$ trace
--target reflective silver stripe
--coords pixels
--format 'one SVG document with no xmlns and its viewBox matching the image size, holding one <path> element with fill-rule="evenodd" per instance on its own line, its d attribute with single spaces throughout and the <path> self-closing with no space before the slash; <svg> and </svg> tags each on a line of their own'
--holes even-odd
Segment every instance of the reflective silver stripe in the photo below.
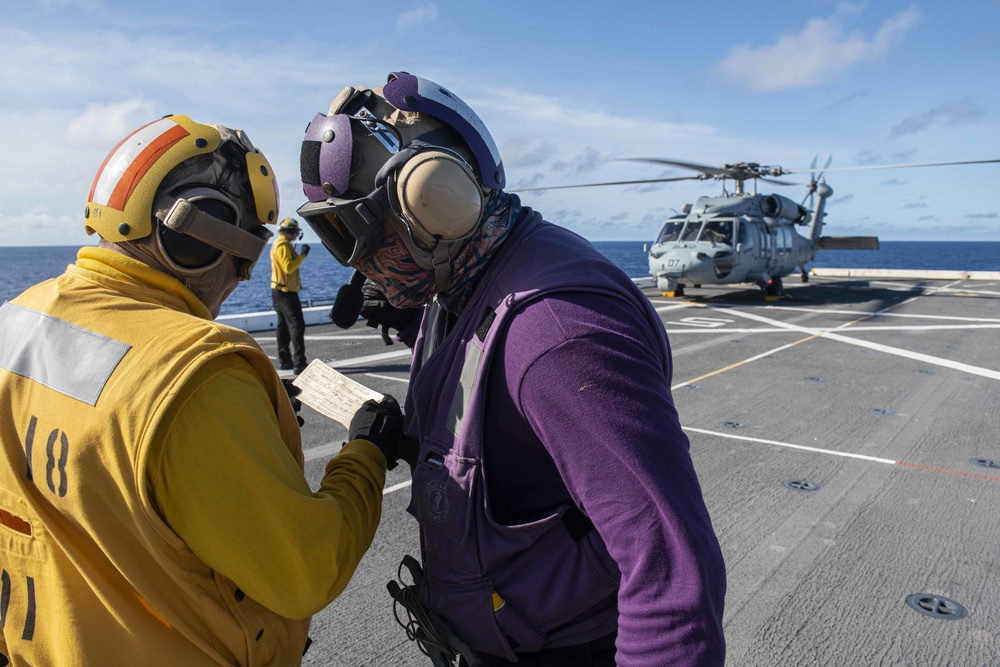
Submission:
<svg viewBox="0 0 1000 667">
<path fill-rule="evenodd" d="M 446 424 L 448 429 L 457 436 L 459 434 L 462 422 L 468 411 L 472 392 L 479 370 L 483 354 L 483 348 L 473 339 L 469 344 L 460 377 L 459 385 L 456 389 L 447 418 Z"/>
<path fill-rule="evenodd" d="M 74 325 L 50 315 L 10 303 L 4 303 L 0 308 L 0 367 L 18 375 L 31 379 L 58 392 L 91 405 L 95 405 L 112 372 L 132 346 Z"/>
</svg>

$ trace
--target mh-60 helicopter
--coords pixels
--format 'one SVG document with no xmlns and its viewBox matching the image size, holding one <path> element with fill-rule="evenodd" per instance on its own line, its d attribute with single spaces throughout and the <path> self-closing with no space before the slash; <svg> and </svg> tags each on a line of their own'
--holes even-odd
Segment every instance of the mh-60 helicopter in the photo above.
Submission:
<svg viewBox="0 0 1000 667">
<path fill-rule="evenodd" d="M 714 167 L 694 163 L 654 158 L 631 158 L 635 161 L 686 168 L 700 172 L 693 176 L 533 188 L 526 190 L 538 190 L 715 179 L 723 181 L 723 195 L 718 197 L 700 197 L 694 205 L 686 204 L 682 213 L 666 219 L 648 253 L 650 273 L 664 296 L 683 296 L 685 285 L 755 283 L 763 289 L 767 299 L 777 299 L 783 295 L 782 278 L 798 271 L 803 282 L 808 280 L 806 266 L 820 249 L 878 249 L 878 237 L 822 237 L 826 200 L 834 193 L 822 174 L 815 175 L 815 158 L 809 170 L 787 170 L 781 167 L 742 162 Z M 782 185 L 795 185 L 772 177 L 798 173 L 811 173 L 805 197 L 800 204 L 779 194 L 764 195 L 756 193 L 756 180 Z M 1000 160 L 862 166 L 832 169 L 838 171 L 990 163 Z M 736 183 L 731 195 L 725 188 L 726 179 Z M 745 181 L 754 181 L 754 193 L 746 192 Z M 829 158 L 822 171 L 829 168 Z"/>
</svg>

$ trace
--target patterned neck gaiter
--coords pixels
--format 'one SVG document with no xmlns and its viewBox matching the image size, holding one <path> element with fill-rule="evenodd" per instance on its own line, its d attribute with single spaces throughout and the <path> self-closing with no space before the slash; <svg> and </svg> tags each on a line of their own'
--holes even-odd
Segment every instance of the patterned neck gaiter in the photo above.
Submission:
<svg viewBox="0 0 1000 667">
<path fill-rule="evenodd" d="M 473 292 L 478 278 L 487 265 L 489 259 L 507 236 L 521 209 L 519 196 L 495 189 L 486 202 L 482 219 L 476 231 L 465 242 L 461 250 L 452 263 L 448 286 L 442 294 L 451 312 L 459 312 Z M 408 308 L 426 305 L 433 295 L 434 279 L 433 271 L 419 267 L 413 259 L 397 232 L 387 225 L 382 247 L 370 258 L 357 263 L 354 267 L 378 285 L 391 305 L 397 308 Z"/>
</svg>

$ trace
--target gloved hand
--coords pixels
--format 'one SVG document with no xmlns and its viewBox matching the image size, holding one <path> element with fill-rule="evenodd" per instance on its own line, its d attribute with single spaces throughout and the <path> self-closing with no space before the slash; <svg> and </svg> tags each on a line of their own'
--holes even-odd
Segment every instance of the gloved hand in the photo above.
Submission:
<svg viewBox="0 0 1000 667">
<path fill-rule="evenodd" d="M 304 425 L 304 419 L 299 415 L 302 405 L 301 401 L 296 397 L 301 393 L 301 389 L 293 384 L 293 380 L 285 378 L 286 379 L 280 379 L 287 393 L 294 411 L 295 411 L 297 422 L 300 427 Z"/>
<path fill-rule="evenodd" d="M 307 256 L 309 253 L 311 249 L 309 245 L 307 244 L 303 244 L 302 248 L 301 253 L 303 256 Z"/>
<path fill-rule="evenodd" d="M 366 280 L 362 287 L 363 302 L 360 313 L 361 317 L 365 318 L 369 327 L 376 328 L 381 327 L 383 339 L 387 345 L 391 345 L 392 341 L 388 334 L 389 329 L 402 330 L 422 313 L 421 307 L 399 309 L 391 305 L 375 283 L 370 280 Z"/>
<path fill-rule="evenodd" d="M 380 402 L 370 399 L 361 406 L 352 418 L 349 430 L 349 440 L 362 439 L 372 442 L 383 452 L 387 461 L 387 469 L 391 470 L 396 467 L 403 435 L 403 418 L 401 410 L 396 399 L 389 395 L 385 395 Z"/>
</svg>

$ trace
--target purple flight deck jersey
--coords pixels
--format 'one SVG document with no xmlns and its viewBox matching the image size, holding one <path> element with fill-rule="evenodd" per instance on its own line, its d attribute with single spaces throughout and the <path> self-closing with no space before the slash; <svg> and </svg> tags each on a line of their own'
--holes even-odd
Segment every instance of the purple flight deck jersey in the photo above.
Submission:
<svg viewBox="0 0 1000 667">
<path fill-rule="evenodd" d="M 620 270 L 583 239 L 524 209 L 509 237 L 497 251 L 458 320 L 443 333 L 444 311 L 436 304 L 427 310 L 415 347 L 407 405 L 407 431 L 421 442 L 409 509 L 419 521 L 426 578 L 422 598 L 478 650 L 513 659 L 518 652 L 583 643 L 617 631 L 617 664 L 626 667 L 724 664 L 722 617 L 726 582 L 724 564 L 672 400 L 670 351 L 662 324 L 646 298 Z"/>
</svg>

